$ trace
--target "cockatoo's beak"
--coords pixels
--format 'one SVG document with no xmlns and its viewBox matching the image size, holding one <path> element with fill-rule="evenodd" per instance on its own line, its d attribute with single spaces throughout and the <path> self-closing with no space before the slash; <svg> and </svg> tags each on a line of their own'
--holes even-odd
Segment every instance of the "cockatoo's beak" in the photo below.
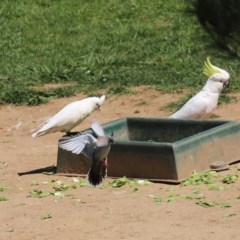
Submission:
<svg viewBox="0 0 240 240">
<path fill-rule="evenodd" d="M 224 88 L 228 88 L 230 85 L 230 81 L 225 81 L 227 82 L 224 82 L 223 86 Z"/>
<path fill-rule="evenodd" d="M 105 95 L 103 95 L 103 96 L 99 98 L 99 101 L 97 105 L 97 110 L 101 110 L 101 107 L 105 100 Z"/>
<path fill-rule="evenodd" d="M 100 111 L 101 109 L 101 105 L 97 104 L 97 110 Z"/>
<path fill-rule="evenodd" d="M 101 106 L 102 106 L 105 100 L 105 95 L 104 95 L 100 97 L 97 105 L 97 110 L 101 110 Z"/>
<path fill-rule="evenodd" d="M 203 72 L 206 76 L 210 77 L 214 74 L 219 73 L 221 73 L 220 69 L 215 66 L 211 64 L 210 59 L 210 57 L 207 57 L 206 61 L 204 63 L 204 67 Z"/>
</svg>

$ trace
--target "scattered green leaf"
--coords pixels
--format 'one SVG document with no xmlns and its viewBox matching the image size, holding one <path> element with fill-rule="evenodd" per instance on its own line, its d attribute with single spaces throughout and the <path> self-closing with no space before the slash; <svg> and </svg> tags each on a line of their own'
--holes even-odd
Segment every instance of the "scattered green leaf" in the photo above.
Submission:
<svg viewBox="0 0 240 240">
<path fill-rule="evenodd" d="M 125 177 L 123 177 L 121 178 L 115 179 L 111 184 L 112 187 L 115 188 L 121 187 L 127 184 L 128 182 L 129 184 L 129 180 Z"/>
<path fill-rule="evenodd" d="M 223 183 L 230 184 L 235 183 L 238 179 L 238 175 L 229 175 L 225 176 L 222 180 Z"/>
<path fill-rule="evenodd" d="M 198 205 L 206 208 L 211 207 L 215 207 L 216 205 L 216 203 L 207 201 L 199 201 L 195 203 Z"/>
<path fill-rule="evenodd" d="M 53 195 L 58 198 L 63 198 L 65 195 L 60 191 L 56 191 L 56 193 L 55 191 Z"/>
<path fill-rule="evenodd" d="M 64 184 L 61 184 L 53 186 L 53 189 L 56 191 L 64 191 L 72 187 L 70 186 L 72 185 Z M 74 186 L 76 186 L 75 184 Z"/>
<path fill-rule="evenodd" d="M 1 186 L 0 187 L 0 192 L 2 192 L 8 189 L 6 188 L 8 187 Z"/>
<path fill-rule="evenodd" d="M 78 178 L 73 178 L 73 183 L 71 187 L 73 188 L 84 187 L 89 186 L 89 183 L 87 179 L 85 178 L 80 177 Z"/>
<path fill-rule="evenodd" d="M 197 173 L 195 170 L 186 180 L 181 183 L 181 185 L 185 186 L 190 185 L 197 185 L 201 183 L 208 184 L 213 183 L 217 176 L 217 175 L 216 171 L 212 171 L 200 173 Z"/>
<path fill-rule="evenodd" d="M 151 194 L 149 194 L 148 197 L 153 198 L 153 199 L 156 204 L 160 204 L 162 202 L 162 198 L 160 196 L 156 196 Z"/>
<path fill-rule="evenodd" d="M 41 219 L 42 220 L 44 220 L 52 218 L 53 217 L 49 214 L 46 214 L 42 216 Z"/>
<path fill-rule="evenodd" d="M 36 198 L 41 198 L 46 197 L 52 195 L 52 193 L 48 191 L 44 191 L 36 189 L 34 189 L 30 191 L 30 196 Z"/>
<path fill-rule="evenodd" d="M 8 199 L 7 197 L 1 196 L 0 197 L 0 202 L 5 201 L 9 200 Z"/>
<path fill-rule="evenodd" d="M 195 195 L 185 195 L 184 198 L 187 199 L 203 199 L 206 197 L 202 194 L 197 194 Z"/>
<path fill-rule="evenodd" d="M 167 202 L 171 202 L 176 199 L 179 195 L 171 194 L 173 195 L 168 195 L 166 201 Z"/>
<path fill-rule="evenodd" d="M 154 201 L 156 204 L 160 204 L 162 202 L 162 198 L 158 196 L 154 196 Z"/>
<path fill-rule="evenodd" d="M 223 202 L 225 203 L 221 203 L 220 206 L 222 208 L 228 208 L 232 207 L 233 204 L 229 202 Z"/>
</svg>

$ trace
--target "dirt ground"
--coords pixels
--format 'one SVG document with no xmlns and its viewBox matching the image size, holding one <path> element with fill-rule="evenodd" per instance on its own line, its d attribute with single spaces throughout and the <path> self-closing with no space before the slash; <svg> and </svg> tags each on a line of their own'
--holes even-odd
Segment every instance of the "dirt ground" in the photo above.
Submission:
<svg viewBox="0 0 240 240">
<path fill-rule="evenodd" d="M 59 133 L 50 134 L 34 139 L 30 136 L 30 130 L 35 128 L 48 117 L 54 114 L 69 102 L 86 97 L 81 95 L 69 98 L 59 99 L 51 101 L 47 104 L 39 106 L 26 106 L 0 105 L 0 201 L 0 239 L 16 239 L 20 240 L 49 239 L 67 240 L 84 239 L 98 240 L 105 239 L 159 239 L 172 240 L 181 239 L 185 240 L 198 239 L 239 239 L 240 231 L 240 206 L 239 202 L 240 190 L 240 181 L 229 185 L 227 190 L 219 191 L 209 191 L 205 185 L 193 186 L 185 186 L 154 183 L 133 188 L 127 185 L 115 189 L 108 184 L 114 180 L 107 178 L 102 186 L 94 188 L 89 186 L 69 189 L 60 193 L 60 195 L 52 195 L 41 198 L 34 198 L 31 193 L 35 189 L 44 191 L 53 190 L 53 184 L 72 184 L 77 178 L 54 175 L 47 175 L 42 173 L 19 176 L 17 173 L 42 168 L 56 164 L 57 156 L 57 141 L 63 135 Z M 100 112 L 96 111 L 74 130 L 81 130 L 89 128 L 92 118 L 97 118 L 102 124 L 126 116 L 168 117 L 168 110 L 161 110 L 161 107 L 183 95 L 183 93 L 165 94 L 143 87 L 134 89 L 135 93 L 130 95 L 116 96 L 107 98 Z M 220 105 L 214 113 L 221 119 L 240 120 L 239 102 L 226 105 Z M 209 201 L 221 203 L 226 202 L 231 202 L 232 206 L 226 207 L 217 206 L 206 208 L 198 205 L 195 200 L 187 199 L 183 196 L 191 194 L 196 189 L 206 196 Z M 222 175 L 236 173 L 237 165 L 232 165 L 230 170 L 218 174 Z"/>
</svg>

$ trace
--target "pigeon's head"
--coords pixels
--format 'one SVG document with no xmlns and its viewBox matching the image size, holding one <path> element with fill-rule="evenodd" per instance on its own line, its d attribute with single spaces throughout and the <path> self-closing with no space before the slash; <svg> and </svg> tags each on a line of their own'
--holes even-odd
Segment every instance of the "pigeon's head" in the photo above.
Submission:
<svg viewBox="0 0 240 240">
<path fill-rule="evenodd" d="M 212 86 L 213 87 L 214 87 L 217 92 L 221 92 L 223 88 L 228 87 L 229 87 L 229 80 L 230 76 L 228 72 L 211 64 L 209 56 L 205 62 L 204 61 L 204 66 L 203 73 L 210 78 L 207 80 L 207 84 Z"/>
</svg>

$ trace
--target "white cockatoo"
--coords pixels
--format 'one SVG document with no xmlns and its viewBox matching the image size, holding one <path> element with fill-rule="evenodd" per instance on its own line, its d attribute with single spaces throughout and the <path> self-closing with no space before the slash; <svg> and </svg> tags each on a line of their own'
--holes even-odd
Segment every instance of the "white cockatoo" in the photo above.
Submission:
<svg viewBox="0 0 240 240">
<path fill-rule="evenodd" d="M 56 131 L 66 132 L 66 134 L 69 134 L 71 130 L 72 129 L 78 125 L 88 116 L 96 109 L 100 109 L 100 108 L 105 100 L 105 96 L 104 95 L 99 98 L 100 97 L 89 97 L 82 100 L 76 101 L 73 102 L 67 105 L 62 109 L 55 115 L 48 120 L 39 130 L 32 134 L 33 138 L 44 135 L 49 133 L 58 132 Z"/>
<path fill-rule="evenodd" d="M 183 119 L 205 119 L 209 117 L 215 109 L 217 107 L 219 96 L 222 91 L 224 87 L 229 87 L 229 80 L 230 76 L 228 72 L 211 64 L 209 57 L 204 63 L 203 73 L 209 77 L 201 91 L 195 95 L 189 100 L 176 112 L 168 118 Z"/>
<path fill-rule="evenodd" d="M 92 165 L 89 171 L 87 176 L 88 180 L 91 184 L 95 186 L 100 184 L 106 175 L 107 167 L 108 166 L 107 161 L 107 157 L 109 153 L 111 146 L 114 142 L 113 136 L 106 136 L 102 127 L 97 121 L 93 121 L 91 128 L 92 128 L 93 132 L 96 137 L 90 134 L 83 134 L 69 137 L 65 139 L 59 141 L 59 147 L 68 151 L 70 151 L 75 154 L 83 154 L 88 158 L 92 160 Z"/>
</svg>

